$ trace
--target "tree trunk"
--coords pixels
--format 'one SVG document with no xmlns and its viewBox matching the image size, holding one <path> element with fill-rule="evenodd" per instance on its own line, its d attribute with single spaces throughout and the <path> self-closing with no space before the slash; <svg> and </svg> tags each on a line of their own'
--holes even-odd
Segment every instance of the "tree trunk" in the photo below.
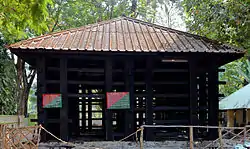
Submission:
<svg viewBox="0 0 250 149">
<path fill-rule="evenodd" d="M 22 115 L 27 116 L 28 110 L 27 111 L 28 105 L 27 107 L 28 101 L 29 93 L 33 82 L 36 74 L 36 71 L 34 70 L 28 70 L 30 71 L 28 75 L 27 74 L 25 67 L 25 63 L 22 59 L 18 58 L 17 61 L 16 65 L 17 75 L 17 100 L 16 100 L 18 104 L 17 107 L 17 113 L 20 117 Z"/>
</svg>

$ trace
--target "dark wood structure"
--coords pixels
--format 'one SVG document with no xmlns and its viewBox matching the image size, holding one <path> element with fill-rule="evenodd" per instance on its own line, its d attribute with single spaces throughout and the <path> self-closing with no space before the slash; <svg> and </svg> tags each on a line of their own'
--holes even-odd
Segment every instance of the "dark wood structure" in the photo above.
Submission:
<svg viewBox="0 0 250 149">
<path fill-rule="evenodd" d="M 48 130 L 66 140 L 73 137 L 86 136 L 100 137 L 107 140 L 119 139 L 133 132 L 140 126 L 144 124 L 153 125 L 203 125 L 218 126 L 218 85 L 224 82 L 218 81 L 219 66 L 240 58 L 244 55 L 244 51 L 195 35 L 126 17 L 119 18 L 82 27 L 41 36 L 16 43 L 9 46 L 10 50 L 38 70 L 37 83 L 37 88 L 39 123 L 44 125 Z M 106 110 L 106 92 L 125 92 L 130 92 L 130 102 L 131 108 L 127 110 Z M 146 129 L 146 140 L 151 140 L 175 137 L 180 134 L 186 134 L 183 129 Z M 62 108 L 43 109 L 41 103 L 43 93 L 61 93 L 63 100 Z M 200 129 L 195 131 L 195 136 L 210 137 L 216 137 L 218 130 L 210 130 Z"/>
</svg>

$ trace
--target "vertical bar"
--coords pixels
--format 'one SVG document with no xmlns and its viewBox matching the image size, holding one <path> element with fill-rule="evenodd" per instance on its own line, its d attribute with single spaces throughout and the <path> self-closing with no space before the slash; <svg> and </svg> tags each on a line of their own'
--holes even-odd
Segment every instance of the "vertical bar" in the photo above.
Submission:
<svg viewBox="0 0 250 149">
<path fill-rule="evenodd" d="M 218 122 L 219 122 L 218 118 L 219 108 L 218 91 L 218 68 L 215 63 L 215 60 L 211 60 L 211 61 L 208 72 L 208 95 L 209 113 L 208 118 L 209 118 L 208 122 L 210 126 L 218 126 Z M 209 138 L 212 139 L 218 138 L 218 130 L 216 129 L 211 129 L 209 133 Z"/>
<path fill-rule="evenodd" d="M 153 123 L 153 103 L 152 105 L 153 99 L 153 90 L 152 85 L 153 73 L 152 68 L 153 70 L 153 62 L 152 58 L 148 57 L 147 59 L 146 68 L 146 94 L 147 92 L 146 99 L 146 125 L 152 125 Z M 147 128 L 146 133 L 146 140 L 153 140 L 153 135 L 152 128 Z"/>
<path fill-rule="evenodd" d="M 193 138 L 193 127 L 191 126 L 189 127 L 189 131 L 190 145 L 190 149 L 194 149 Z"/>
<path fill-rule="evenodd" d="M 248 109 L 246 109 L 246 125 L 248 125 L 248 120 L 249 122 L 248 117 Z"/>
<path fill-rule="evenodd" d="M 126 60 L 125 63 L 125 90 L 129 92 L 130 104 L 130 108 L 127 112 L 126 110 L 126 117 L 125 132 L 125 136 L 126 136 L 134 132 L 135 131 L 134 124 L 135 117 L 134 112 L 135 103 L 134 92 L 134 75 L 133 64 L 134 64 L 133 60 Z"/>
<path fill-rule="evenodd" d="M 37 99 L 38 97 L 37 101 L 38 119 L 38 125 L 40 125 L 40 123 L 43 127 L 47 128 L 47 115 L 46 111 L 42 106 L 42 94 L 46 92 L 45 69 L 46 71 L 45 62 L 45 58 L 46 57 L 42 56 L 38 58 L 36 64 L 37 62 Z M 41 141 L 46 141 L 46 135 L 47 134 L 43 133 L 41 135 Z"/>
<path fill-rule="evenodd" d="M 190 106 L 189 108 L 190 112 L 190 125 L 198 125 L 198 115 L 197 110 L 198 106 L 197 93 L 197 82 L 196 61 L 192 59 L 189 59 L 189 76 L 190 91 L 189 95 L 190 99 L 189 98 Z M 196 136 L 197 132 L 196 130 L 198 129 L 195 129 L 195 131 L 194 135 Z"/>
<path fill-rule="evenodd" d="M 223 128 L 219 127 L 219 141 L 220 147 L 218 148 L 223 149 L 223 142 L 222 133 L 222 129 Z"/>
<path fill-rule="evenodd" d="M 110 92 L 112 89 L 112 59 L 109 57 L 110 58 L 106 59 L 105 64 L 105 88 L 106 94 L 107 96 L 107 92 Z M 109 110 L 108 110 L 106 106 L 107 106 L 107 98 L 106 96 L 105 104 L 106 113 L 105 126 L 106 140 L 113 140 L 113 136 L 112 132 L 113 134 L 112 125 L 112 112 Z"/>
<path fill-rule="evenodd" d="M 207 125 L 206 120 L 207 122 L 207 110 L 208 108 L 206 96 L 206 74 L 203 70 L 201 73 L 200 71 L 199 80 L 199 125 L 203 126 Z M 199 128 L 199 130 L 202 134 L 203 133 L 207 132 L 207 129 L 201 128 Z"/>
<path fill-rule="evenodd" d="M 140 141 L 140 149 L 143 149 L 143 134 L 144 128 L 142 126 L 141 128 Z"/>
<path fill-rule="evenodd" d="M 244 125 L 247 125 L 246 120 L 246 113 L 247 109 L 242 109 L 243 113 L 243 121 Z"/>
<path fill-rule="evenodd" d="M 93 99 L 89 98 L 88 99 L 88 132 L 91 132 L 92 128 L 92 104 L 91 100 Z"/>
<path fill-rule="evenodd" d="M 60 91 L 62 95 L 62 108 L 60 110 L 60 135 L 61 139 L 69 141 L 68 134 L 68 103 L 67 86 L 67 59 L 65 57 L 61 57 L 60 62 Z"/>
<path fill-rule="evenodd" d="M 243 136 L 244 134 L 243 139 L 243 144 L 247 143 L 246 142 L 246 134 L 247 136 L 246 132 L 247 134 L 246 127 L 245 125 L 244 129 L 244 133 Z"/>
</svg>

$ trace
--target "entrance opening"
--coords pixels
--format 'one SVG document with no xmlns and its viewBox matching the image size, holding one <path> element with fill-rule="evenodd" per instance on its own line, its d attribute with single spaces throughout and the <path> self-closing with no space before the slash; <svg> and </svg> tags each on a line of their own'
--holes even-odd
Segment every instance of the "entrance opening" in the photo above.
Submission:
<svg viewBox="0 0 250 149">
<path fill-rule="evenodd" d="M 104 125 L 105 121 L 104 120 L 105 105 L 104 82 L 104 61 L 101 60 L 71 59 L 68 62 L 68 88 L 69 114 L 69 118 L 72 119 L 69 131 L 74 139 L 80 137 L 84 139 L 97 139 L 99 138 L 104 139 L 105 130 Z"/>
</svg>

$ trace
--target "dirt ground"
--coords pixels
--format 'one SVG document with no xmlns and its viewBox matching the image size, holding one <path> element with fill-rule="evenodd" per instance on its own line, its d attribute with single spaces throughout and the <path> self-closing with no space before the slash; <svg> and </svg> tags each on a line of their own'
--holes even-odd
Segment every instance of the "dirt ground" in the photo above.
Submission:
<svg viewBox="0 0 250 149">
<path fill-rule="evenodd" d="M 76 147 L 73 149 L 140 149 L 140 145 L 135 142 L 119 142 L 101 141 L 94 141 L 96 142 L 91 142 L 75 143 Z M 148 142 L 144 142 L 144 144 L 143 148 L 146 149 L 189 149 L 189 143 L 186 141 L 170 141 L 158 142 L 154 142 L 146 141 Z M 229 140 L 224 140 L 223 143 L 224 148 L 233 148 L 236 144 L 237 142 Z M 199 149 L 205 146 L 210 142 L 195 142 L 194 144 L 194 148 L 197 149 Z M 42 146 L 50 144 L 51 145 L 56 145 L 59 143 L 41 143 L 41 147 L 38 148 L 41 149 L 46 149 L 46 147 L 42 147 Z M 214 147 L 217 146 L 218 144 L 216 145 L 216 144 L 212 146 Z"/>
</svg>

